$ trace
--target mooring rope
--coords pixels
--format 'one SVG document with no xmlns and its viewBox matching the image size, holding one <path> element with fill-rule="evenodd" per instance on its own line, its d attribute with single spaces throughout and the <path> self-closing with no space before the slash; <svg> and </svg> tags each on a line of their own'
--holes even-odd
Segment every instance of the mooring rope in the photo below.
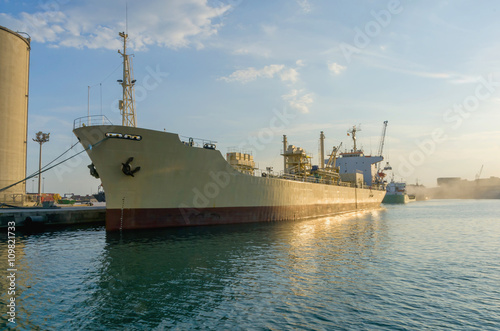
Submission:
<svg viewBox="0 0 500 331">
<path fill-rule="evenodd" d="M 51 164 L 61 157 L 76 146 L 79 142 L 78 140 L 75 144 L 74 144 L 68 149 L 60 155 L 50 162 L 42 167 L 41 170 L 43 170 Z M 29 176 L 36 176 L 38 172 L 37 170 L 36 172 Z"/>
<path fill-rule="evenodd" d="M 61 157 L 63 155 L 73 148 L 78 142 L 76 143 L 69 149 L 63 153 L 55 159 L 43 167 L 41 171 L 38 171 L 27 177 L 15 183 L 0 189 L 0 192 L 4 191 L 14 186 L 26 181 L 43 173 L 58 166 L 63 163 L 71 159 L 88 150 L 94 148 L 92 147 L 96 146 L 105 140 L 109 138 L 107 137 L 103 138 L 103 139 L 79 152 L 71 157 L 67 158 L 60 162 L 52 166 L 47 168 L 47 166 L 51 164 Z"/>
</svg>

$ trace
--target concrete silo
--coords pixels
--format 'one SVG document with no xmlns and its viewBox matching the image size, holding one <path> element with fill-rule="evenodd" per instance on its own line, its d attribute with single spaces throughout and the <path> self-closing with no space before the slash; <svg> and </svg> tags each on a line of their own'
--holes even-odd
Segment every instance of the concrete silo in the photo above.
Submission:
<svg viewBox="0 0 500 331">
<path fill-rule="evenodd" d="M 30 39 L 4 27 L 0 26 L 0 189 L 26 178 L 27 129 L 30 51 Z M 22 205 L 26 191 L 26 185 L 24 182 L 0 193 L 0 203 Z"/>
</svg>

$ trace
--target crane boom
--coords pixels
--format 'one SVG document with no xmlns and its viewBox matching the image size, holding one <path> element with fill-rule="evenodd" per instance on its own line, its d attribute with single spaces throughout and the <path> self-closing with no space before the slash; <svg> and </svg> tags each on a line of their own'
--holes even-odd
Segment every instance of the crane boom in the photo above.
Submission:
<svg viewBox="0 0 500 331">
<path fill-rule="evenodd" d="M 326 165 L 327 170 L 328 169 L 335 168 L 336 162 L 337 154 L 340 149 L 342 145 L 342 141 L 338 147 L 335 147 L 334 145 L 332 152 Z"/>
<path fill-rule="evenodd" d="M 477 173 L 475 178 L 477 181 L 480 177 L 483 170 L 484 165 L 482 165 L 479 172 Z"/>
<path fill-rule="evenodd" d="M 384 145 L 386 132 L 388 122 L 387 120 L 383 122 L 383 127 L 381 136 L 381 140 L 379 145 L 378 154 L 376 155 L 381 156 L 382 156 L 383 149 Z"/>
</svg>

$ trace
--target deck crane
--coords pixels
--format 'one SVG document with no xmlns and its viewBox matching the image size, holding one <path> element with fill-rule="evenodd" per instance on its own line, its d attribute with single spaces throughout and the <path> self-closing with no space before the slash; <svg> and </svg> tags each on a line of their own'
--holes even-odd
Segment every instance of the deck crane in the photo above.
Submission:
<svg viewBox="0 0 500 331">
<path fill-rule="evenodd" d="M 382 156 L 383 149 L 385 141 L 385 138 L 388 121 L 387 120 L 383 122 L 383 127 L 377 156 Z M 377 172 L 377 176 L 382 180 L 385 175 L 381 169 L 381 162 L 379 162 L 378 165 Z"/>
<path fill-rule="evenodd" d="M 335 147 L 334 145 L 332 152 L 326 165 L 327 170 L 328 169 L 332 169 L 336 167 L 336 161 L 338 150 L 339 152 L 342 145 L 342 141 L 338 147 Z"/>
<path fill-rule="evenodd" d="M 479 172 L 476 174 L 475 179 L 476 181 L 479 180 L 480 177 L 483 170 L 484 165 L 482 165 Z"/>
<path fill-rule="evenodd" d="M 383 122 L 383 127 L 381 136 L 381 140 L 380 142 L 377 156 L 382 156 L 383 149 L 384 145 L 386 132 L 388 122 L 387 120 Z"/>
</svg>

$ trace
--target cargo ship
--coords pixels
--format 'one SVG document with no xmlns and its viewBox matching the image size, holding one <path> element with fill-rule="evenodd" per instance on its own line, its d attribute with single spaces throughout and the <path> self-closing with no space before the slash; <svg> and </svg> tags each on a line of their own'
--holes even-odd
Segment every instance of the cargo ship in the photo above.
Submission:
<svg viewBox="0 0 500 331">
<path fill-rule="evenodd" d="M 392 181 L 387 185 L 386 190 L 387 191 L 383 201 L 384 204 L 403 204 L 407 203 L 411 201 L 415 201 L 415 196 L 409 196 L 406 191 L 406 183 L 402 182 L 396 182 Z"/>
<path fill-rule="evenodd" d="M 179 136 L 178 134 L 136 127 L 132 70 L 130 58 L 126 53 L 127 34 L 119 33 L 123 40 L 123 79 L 119 81 L 123 87 L 123 99 L 119 103 L 122 116 L 122 125 L 113 125 L 103 116 L 87 116 L 75 120 L 73 131 L 86 150 L 92 162 L 89 167 L 92 175 L 101 179 L 106 195 L 106 230 L 111 231 L 182 226 L 190 226 L 305 219 L 379 207 L 385 194 L 384 186 L 369 186 L 354 182 L 343 182 L 335 164 L 336 148 L 332 152 L 329 161 L 314 167 L 311 163 L 311 157 L 301 148 L 288 144 L 287 137 L 283 135 L 283 172 L 276 175 L 270 169 L 257 175 L 253 156 L 248 153 L 230 152 L 224 158 L 213 141 Z"/>
<path fill-rule="evenodd" d="M 416 196 L 412 194 L 408 194 L 407 187 L 405 182 L 396 182 L 394 179 L 394 172 L 392 172 L 391 180 L 386 186 L 386 194 L 382 202 L 385 204 L 407 204 L 405 203 L 416 201 Z M 392 170 L 392 168 L 388 162 L 384 169 Z"/>
</svg>

